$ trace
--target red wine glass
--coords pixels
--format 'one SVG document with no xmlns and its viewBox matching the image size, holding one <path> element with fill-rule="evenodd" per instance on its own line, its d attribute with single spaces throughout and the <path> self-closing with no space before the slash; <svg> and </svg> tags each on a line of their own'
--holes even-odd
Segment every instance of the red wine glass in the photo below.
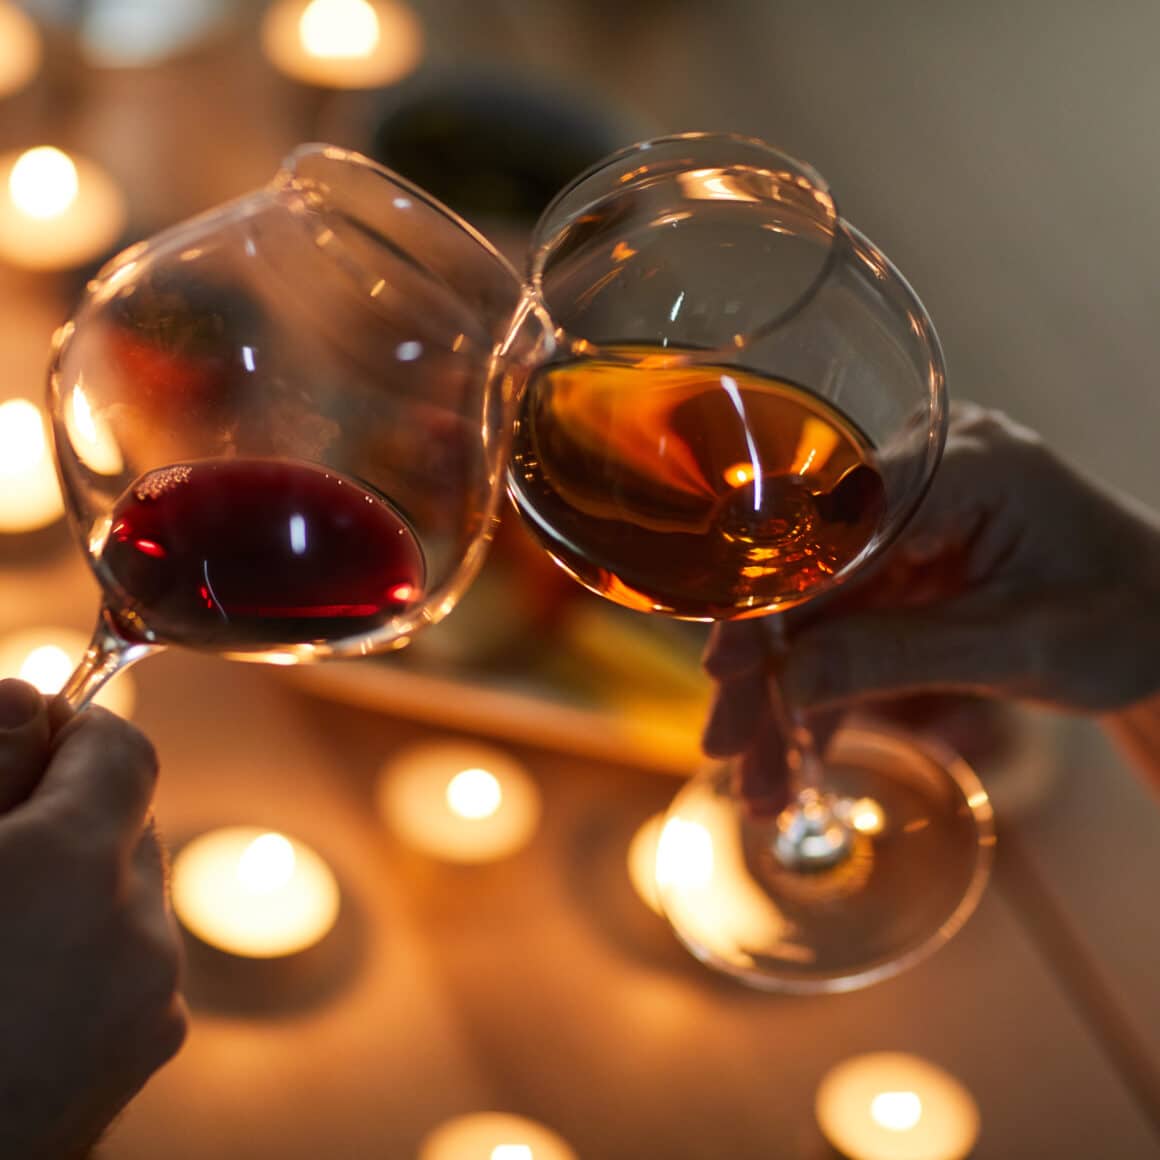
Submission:
<svg viewBox="0 0 1160 1160">
<path fill-rule="evenodd" d="M 210 651 L 237 659 L 287 664 L 391 650 L 448 613 L 477 570 L 496 519 L 521 350 L 510 326 L 523 298 L 519 276 L 479 234 L 420 190 L 363 157 L 331 147 L 304 146 L 289 157 L 269 186 L 132 247 L 103 268 L 56 339 L 48 393 L 58 465 L 71 522 L 104 595 L 93 643 L 63 692 L 80 707 L 117 671 L 169 644 Z"/>
<path fill-rule="evenodd" d="M 941 453 L 947 419 L 943 361 L 930 319 L 905 280 L 877 248 L 840 216 L 825 181 L 811 168 L 755 140 L 693 133 L 649 142 L 620 153 L 578 178 L 549 206 L 536 229 L 529 272 L 530 293 L 555 330 L 520 399 L 507 489 L 528 526 L 560 565 L 593 592 L 641 612 L 716 622 L 786 612 L 841 586 L 893 541 L 924 495 Z M 986 878 L 993 838 L 987 795 L 963 763 L 894 735 L 846 731 L 821 759 L 804 718 L 771 685 L 770 713 L 787 739 L 792 795 L 784 810 L 754 811 L 736 793 L 737 772 L 730 763 L 711 764 L 676 796 L 661 838 L 657 866 L 660 895 L 677 934 L 699 958 L 758 987 L 806 992 L 852 988 L 894 972 L 944 942 L 974 908 Z"/>
</svg>

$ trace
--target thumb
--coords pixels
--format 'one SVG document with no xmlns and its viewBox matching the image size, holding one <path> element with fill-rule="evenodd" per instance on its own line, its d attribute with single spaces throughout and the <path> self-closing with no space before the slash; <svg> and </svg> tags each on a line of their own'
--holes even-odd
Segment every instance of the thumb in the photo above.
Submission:
<svg viewBox="0 0 1160 1160">
<path fill-rule="evenodd" d="M 44 698 L 31 684 L 15 679 L 0 680 L 0 812 L 7 812 L 25 800 L 35 788 L 47 765 L 51 748 L 51 728 Z"/>
<path fill-rule="evenodd" d="M 995 693 L 1010 675 L 1019 638 L 994 620 L 947 615 L 945 610 L 936 615 L 930 612 L 903 612 L 861 615 L 818 623 L 793 639 L 783 663 L 782 681 L 790 697 L 803 706 L 826 706 L 867 698 L 936 689 Z"/>
</svg>

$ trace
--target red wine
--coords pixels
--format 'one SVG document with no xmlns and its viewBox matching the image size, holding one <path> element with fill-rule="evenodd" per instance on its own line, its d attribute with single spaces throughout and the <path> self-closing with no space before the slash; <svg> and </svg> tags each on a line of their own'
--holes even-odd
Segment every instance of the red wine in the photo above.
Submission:
<svg viewBox="0 0 1160 1160">
<path fill-rule="evenodd" d="M 302 463 L 270 459 L 210 459 L 174 465 L 144 474 L 127 490 L 114 508 L 109 534 L 98 560 L 118 619 L 129 634 L 209 649 L 251 648 L 336 640 L 370 632 L 421 599 L 426 576 L 422 551 L 408 522 L 386 500 L 334 471 Z"/>
<path fill-rule="evenodd" d="M 585 359 L 548 367 L 529 383 L 516 430 L 509 489 L 531 530 L 565 569 L 591 590 L 628 607 L 691 619 L 731 619 L 798 604 L 827 586 L 873 542 L 885 511 L 885 491 L 869 441 L 827 403 L 797 385 L 728 366 L 687 365 L 680 354 L 658 348 L 624 347 L 615 359 Z"/>
</svg>

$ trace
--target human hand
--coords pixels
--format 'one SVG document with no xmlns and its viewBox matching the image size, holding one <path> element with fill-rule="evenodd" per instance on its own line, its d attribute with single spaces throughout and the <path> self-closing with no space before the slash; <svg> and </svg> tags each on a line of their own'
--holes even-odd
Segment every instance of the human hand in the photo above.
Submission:
<svg viewBox="0 0 1160 1160">
<path fill-rule="evenodd" d="M 183 1041 L 187 1020 L 177 989 L 180 966 L 179 942 L 166 901 L 163 855 L 147 817 L 157 769 L 151 745 L 136 729 L 102 709 L 90 709 L 74 717 L 20 681 L 0 680 L 0 794 L 8 808 L 0 825 L 0 1156 L 34 1160 L 82 1156 L 153 1072 L 175 1054 Z"/>
<path fill-rule="evenodd" d="M 785 648 L 771 661 L 771 626 L 757 619 L 717 626 L 704 661 L 719 688 L 704 739 L 707 752 L 724 757 L 763 747 L 763 763 L 774 762 L 773 780 L 780 774 L 773 751 L 785 749 L 780 737 L 770 738 L 767 679 L 777 680 L 790 702 L 814 711 L 872 698 L 924 690 L 969 691 L 1036 701 L 1071 710 L 1106 711 L 1122 708 L 1160 689 L 1160 518 L 1134 502 L 1087 479 L 1053 453 L 1036 435 L 1002 415 L 967 404 L 953 409 L 945 452 L 929 493 L 903 536 L 865 580 L 788 616 Z"/>
</svg>

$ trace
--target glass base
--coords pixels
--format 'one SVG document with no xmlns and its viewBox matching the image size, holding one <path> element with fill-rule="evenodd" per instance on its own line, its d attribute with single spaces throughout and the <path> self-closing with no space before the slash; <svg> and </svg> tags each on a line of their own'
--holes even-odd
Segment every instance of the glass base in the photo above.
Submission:
<svg viewBox="0 0 1160 1160">
<path fill-rule="evenodd" d="M 733 794 L 731 765 L 718 762 L 690 781 L 673 801 L 658 847 L 657 876 L 660 901 L 679 938 L 698 959 L 759 989 L 803 993 L 851 990 L 880 980 L 914 964 L 946 942 L 975 910 L 988 878 L 995 841 L 992 810 L 985 791 L 970 767 L 947 750 L 875 727 L 842 730 L 830 745 L 825 762 L 826 801 L 850 838 L 839 858 L 807 865 L 784 856 L 785 817 L 751 817 Z"/>
</svg>

